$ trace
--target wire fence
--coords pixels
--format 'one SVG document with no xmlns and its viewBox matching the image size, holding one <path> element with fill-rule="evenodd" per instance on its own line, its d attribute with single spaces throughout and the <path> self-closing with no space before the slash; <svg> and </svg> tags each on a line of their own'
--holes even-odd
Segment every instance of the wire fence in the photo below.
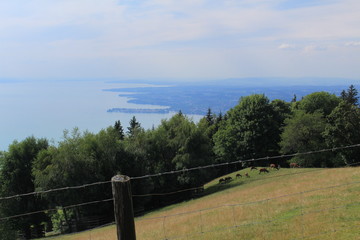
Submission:
<svg viewBox="0 0 360 240">
<path fill-rule="evenodd" d="M 287 219 L 286 217 L 267 219 L 262 219 L 254 221 L 248 221 L 238 224 L 240 220 L 236 218 L 235 209 L 240 207 L 257 204 L 268 204 L 276 200 L 294 196 L 307 194 L 318 191 L 331 190 L 342 187 L 359 184 L 359 180 L 354 182 L 314 189 L 306 191 L 283 195 L 251 202 L 232 204 L 226 204 L 185 212 L 151 218 L 139 218 L 137 222 L 153 220 L 161 220 L 163 235 L 163 239 L 171 239 L 188 238 L 194 235 L 203 234 L 241 228 L 247 226 L 260 224 L 264 224 Z M 243 160 L 197 167 L 179 170 L 165 172 L 135 177 L 131 177 L 132 180 L 136 180 L 165 175 L 175 174 L 204 169 L 211 168 L 240 163 L 248 163 L 265 160 L 269 161 L 273 159 L 320 153 L 345 149 L 360 147 L 360 143 L 355 145 L 298 153 L 253 159 Z M 170 236 L 166 227 L 170 219 L 187 215 L 195 215 L 198 214 L 199 224 L 200 231 L 190 231 L 187 234 Z M 203 219 L 207 217 L 207 213 L 215 210 L 224 209 L 222 208 L 232 209 L 229 215 L 233 216 L 233 224 L 228 226 L 216 226 L 210 230 L 203 223 Z M 111 181 L 102 181 L 76 186 L 72 186 L 26 193 L 3 197 L 0 198 L 0 201 L 5 200 L 10 200 L 27 196 L 45 194 L 73 189 L 78 189 L 87 188 L 93 186 L 111 183 Z M 305 212 L 301 207 L 301 213 L 290 216 L 293 217 L 303 217 L 312 214 L 323 212 L 336 210 L 342 208 L 357 206 L 359 202 L 348 203 L 335 207 L 321 209 L 317 211 L 311 211 Z M 139 197 L 164 196 L 190 191 L 202 190 L 204 186 L 199 186 L 180 190 L 161 193 L 137 194 L 133 195 L 134 198 Z M 35 214 L 52 212 L 56 211 L 60 208 L 51 208 L 51 209 L 42 210 L 14 215 L 0 218 L 0 223 L 3 221 Z M 61 208 L 66 209 L 114 201 L 111 199 L 98 200 L 65 206 Z M 264 177 L 255 181 L 262 180 L 290 175 L 306 174 L 316 171 L 324 171 L 328 169 L 316 169 L 287 174 L 278 174 L 274 176 Z M 293 238 L 294 240 L 299 239 L 306 239 L 311 238 L 311 235 L 306 235 L 303 229 L 301 238 Z M 321 233 L 324 234 L 335 232 L 339 229 L 337 228 Z M 354 166 L 360 163 L 352 163 L 347 166 Z"/>
<path fill-rule="evenodd" d="M 54 211 L 56 211 L 60 209 L 68 209 L 83 206 L 91 205 L 99 203 L 108 202 L 113 201 L 113 198 L 109 199 L 87 202 L 79 204 L 70 205 L 66 206 L 62 206 L 60 207 L 47 209 L 31 212 L 20 214 L 0 218 L 0 221 L 2 221 L 20 217 L 32 215 L 36 214 L 49 212 Z"/>
<path fill-rule="evenodd" d="M 221 166 L 237 164 L 242 163 L 247 163 L 259 161 L 270 160 L 282 158 L 292 157 L 299 156 L 314 154 L 318 153 L 331 152 L 339 150 L 347 149 L 351 148 L 360 147 L 360 144 L 353 144 L 355 145 L 350 145 L 341 147 L 329 148 L 319 150 L 303 152 L 290 154 L 281 155 L 273 156 L 269 156 L 253 159 L 239 160 L 230 162 L 214 164 L 204 166 L 200 166 L 191 168 L 184 168 L 180 170 L 176 170 L 158 173 L 141 176 L 134 177 L 130 177 L 131 180 L 134 180 L 147 178 L 165 175 L 170 175 L 174 174 L 181 173 L 198 170 L 203 169 L 212 168 Z"/>
<path fill-rule="evenodd" d="M 96 204 L 96 203 L 100 203 L 113 201 L 113 197 L 109 199 L 101 200 L 87 202 L 65 206 L 62 206 L 57 208 L 53 208 L 30 212 L 21 214 L 14 215 L 6 217 L 1 217 L 0 220 L 1 221 L 7 220 L 20 217 L 27 216 L 35 214 L 44 213 L 53 211 L 57 211 L 59 209 L 66 209 Z M 163 193 L 157 193 L 141 194 L 137 195 L 135 194 L 131 196 L 135 198 L 140 197 L 163 196 L 165 196 L 184 192 L 198 190 L 203 190 L 204 186 L 203 185 L 199 187 L 188 188 L 176 191 L 167 192 Z M 322 169 L 318 169 L 312 170 L 314 169 L 298 172 L 293 173 L 279 174 L 274 176 L 270 176 L 264 177 L 260 179 L 255 179 L 251 181 L 257 181 L 262 180 L 262 181 L 273 178 L 277 178 L 292 175 L 298 175 L 328 170 L 330 170 L 326 168 Z M 79 189 L 79 188 L 97 185 L 98 184 L 88 184 L 86 185 L 67 188 L 62 188 L 54 189 L 46 191 L 46 193 L 55 192 L 52 190 L 59 191 L 69 189 Z M 213 208 L 213 209 L 222 207 L 227 206 L 232 206 L 234 205 L 229 205 L 221 205 Z M 280 198 L 293 195 L 294 194 L 290 194 L 277 197 L 275 198 Z M 259 203 L 268 200 L 272 199 L 267 199 L 265 200 L 260 200 L 252 203 Z M 360 164 L 360 162 L 349 164 L 348 166 Z M 197 211 L 211 210 L 209 209 L 201 209 Z M 25 194 L 21 196 L 27 196 L 30 194 Z M 186 214 L 187 213 L 182 213 L 178 215 Z M 193 211 L 188 213 L 195 213 Z M 11 199 L 10 197 L 5 199 Z M 161 217 L 155 217 L 158 218 L 163 218 Z M 100 184 L 102 183 L 97 183 Z M 329 187 L 325 188 L 326 189 Z"/>
<path fill-rule="evenodd" d="M 166 175 L 169 175 L 181 173 L 198 170 L 223 166 L 236 164 L 243 163 L 248 163 L 266 160 L 270 160 L 289 157 L 314 154 L 319 153 L 330 152 L 358 147 L 360 147 L 360 144 L 356 144 L 352 145 L 344 146 L 340 147 L 328 148 L 320 150 L 310 151 L 290 154 L 273 156 L 268 156 L 254 159 L 240 160 L 230 162 L 214 164 L 189 168 L 184 168 L 180 170 L 175 170 L 164 172 L 151 174 L 140 176 L 130 177 L 131 180 L 135 180 Z M 46 194 L 56 192 L 74 189 L 78 189 L 85 188 L 93 186 L 107 184 L 111 183 L 110 179 L 109 181 L 102 181 L 75 186 L 70 186 L 51 189 L 45 190 L 36 191 L 8 196 L 0 197 L 0 201 L 3 200 L 7 200 L 26 196 Z M 348 164 L 351 165 L 356 165 L 354 164 Z"/>
</svg>

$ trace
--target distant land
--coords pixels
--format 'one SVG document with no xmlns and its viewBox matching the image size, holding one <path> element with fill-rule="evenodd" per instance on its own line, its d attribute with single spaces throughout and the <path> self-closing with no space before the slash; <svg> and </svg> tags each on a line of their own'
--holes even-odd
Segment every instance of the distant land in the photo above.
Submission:
<svg viewBox="0 0 360 240">
<path fill-rule="evenodd" d="M 143 109 L 125 108 L 111 108 L 113 109 L 108 109 L 107 112 L 115 112 L 132 113 L 158 113 L 163 114 L 168 113 L 171 111 L 168 109 Z"/>
<path fill-rule="evenodd" d="M 237 104 L 242 96 L 247 96 L 253 94 L 265 94 L 270 100 L 279 99 L 289 102 L 296 96 L 298 101 L 304 96 L 317 91 L 326 91 L 339 96 L 342 90 L 346 90 L 351 84 L 358 88 L 359 84 L 359 80 L 339 79 L 336 80 L 332 79 L 317 79 L 311 82 L 309 78 L 291 80 L 285 79 L 278 81 L 271 79 L 261 79 L 253 78 L 251 79 L 229 79 L 221 81 L 217 81 L 174 83 L 165 85 L 160 81 L 151 87 L 119 88 L 104 89 L 104 91 L 115 92 L 119 92 L 119 96 L 128 97 L 130 103 L 152 105 L 166 106 L 167 108 L 153 109 L 155 108 L 144 109 L 124 108 L 115 106 L 107 111 L 110 112 L 136 113 L 165 113 L 182 111 L 185 114 L 190 114 L 205 115 L 210 107 L 214 113 L 225 113 Z M 295 83 L 299 85 L 290 85 Z"/>
</svg>

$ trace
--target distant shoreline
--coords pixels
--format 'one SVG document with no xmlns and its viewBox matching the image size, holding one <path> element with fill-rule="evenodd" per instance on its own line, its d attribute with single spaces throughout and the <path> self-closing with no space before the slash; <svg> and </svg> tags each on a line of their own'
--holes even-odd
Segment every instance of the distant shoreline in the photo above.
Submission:
<svg viewBox="0 0 360 240">
<path fill-rule="evenodd" d="M 108 109 L 107 112 L 111 113 L 115 112 L 128 113 L 152 113 L 163 114 L 167 114 L 171 112 L 171 110 L 169 109 L 141 109 L 123 108 L 111 108 L 113 109 Z"/>
<path fill-rule="evenodd" d="M 103 91 L 118 93 L 120 97 L 128 97 L 128 103 L 153 106 L 152 108 L 129 108 L 114 105 L 107 109 L 107 113 L 151 113 L 166 114 L 170 112 L 176 112 L 180 111 L 185 114 L 206 115 L 209 108 L 215 113 L 225 113 L 232 108 L 237 105 L 241 97 L 248 96 L 252 94 L 264 94 L 271 101 L 275 99 L 283 100 L 289 102 L 296 96 L 297 100 L 301 100 L 302 97 L 314 92 L 325 91 L 339 96 L 342 90 L 347 89 L 348 85 L 326 86 L 309 86 L 305 85 L 301 86 L 254 86 L 250 87 L 221 84 L 216 85 L 206 84 L 202 86 L 196 84 L 192 85 L 189 84 L 185 85 L 163 86 L 124 88 L 118 88 L 104 89 Z"/>
</svg>

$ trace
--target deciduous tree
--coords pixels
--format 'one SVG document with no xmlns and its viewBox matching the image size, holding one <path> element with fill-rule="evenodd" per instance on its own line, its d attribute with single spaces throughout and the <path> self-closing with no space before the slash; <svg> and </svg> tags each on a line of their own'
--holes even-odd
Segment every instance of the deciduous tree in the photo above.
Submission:
<svg viewBox="0 0 360 240">
<path fill-rule="evenodd" d="M 324 134 L 324 136 L 329 147 L 333 147 L 346 146 L 360 143 L 360 109 L 352 103 L 346 101 L 342 101 L 333 111 L 327 118 L 327 122 Z M 359 148 L 353 148 L 349 149 L 345 149 L 338 152 L 343 162 L 344 163 L 349 164 L 354 163 L 359 161 L 360 152 Z"/>
<path fill-rule="evenodd" d="M 45 139 L 37 139 L 34 137 L 29 137 L 20 142 L 14 142 L 9 146 L 9 150 L 1 156 L 2 165 L 0 171 L 0 196 L 10 196 L 20 194 L 33 192 L 35 191 L 34 182 L 34 178 L 32 174 L 32 165 L 40 151 L 48 148 L 48 141 Z M 10 216 L 30 212 L 41 210 L 46 206 L 43 200 L 33 195 L 16 198 L 4 201 L 2 201 L 1 206 L 0 213 L 6 216 Z M 41 214 L 32 215 L 16 218 L 9 223 L 9 226 L 20 231 L 29 239 L 31 236 L 31 226 L 40 234 L 41 230 L 40 226 L 41 222 L 46 221 L 46 215 L 39 213 Z"/>
<path fill-rule="evenodd" d="M 279 136 L 278 125 L 273 123 L 275 114 L 273 106 L 270 104 L 269 99 L 262 94 L 255 94 L 246 97 L 242 97 L 238 105 L 227 112 L 227 119 L 214 136 L 215 145 L 214 150 L 221 162 L 222 161 L 230 161 L 241 160 L 258 157 L 262 157 L 274 154 L 279 150 L 278 143 Z"/>
</svg>

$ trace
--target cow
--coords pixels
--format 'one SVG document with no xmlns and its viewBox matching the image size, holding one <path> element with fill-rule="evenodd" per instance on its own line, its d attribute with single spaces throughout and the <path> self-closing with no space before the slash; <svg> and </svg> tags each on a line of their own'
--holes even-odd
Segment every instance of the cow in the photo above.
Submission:
<svg viewBox="0 0 360 240">
<path fill-rule="evenodd" d="M 221 184 L 225 183 L 225 179 L 224 178 L 220 178 L 219 180 L 219 184 Z"/>
<path fill-rule="evenodd" d="M 299 164 L 294 162 L 295 163 L 290 163 L 290 168 L 298 168 L 301 166 Z"/>
<path fill-rule="evenodd" d="M 259 170 L 259 174 L 263 172 L 265 173 L 269 173 L 269 172 L 266 168 L 262 168 Z"/>
<path fill-rule="evenodd" d="M 270 164 L 270 169 L 274 169 L 279 170 L 280 169 L 280 165 L 274 164 Z"/>
<path fill-rule="evenodd" d="M 250 170 L 256 170 L 258 169 L 254 166 L 252 166 Z"/>
<path fill-rule="evenodd" d="M 230 177 L 226 177 L 225 180 L 225 182 L 230 182 L 232 179 L 232 177 L 228 176 Z"/>
<path fill-rule="evenodd" d="M 242 177 L 242 176 L 239 172 L 237 175 L 236 173 L 236 178 L 238 178 Z"/>
<path fill-rule="evenodd" d="M 248 179 L 250 177 L 248 173 L 245 173 L 245 175 Z"/>
</svg>

